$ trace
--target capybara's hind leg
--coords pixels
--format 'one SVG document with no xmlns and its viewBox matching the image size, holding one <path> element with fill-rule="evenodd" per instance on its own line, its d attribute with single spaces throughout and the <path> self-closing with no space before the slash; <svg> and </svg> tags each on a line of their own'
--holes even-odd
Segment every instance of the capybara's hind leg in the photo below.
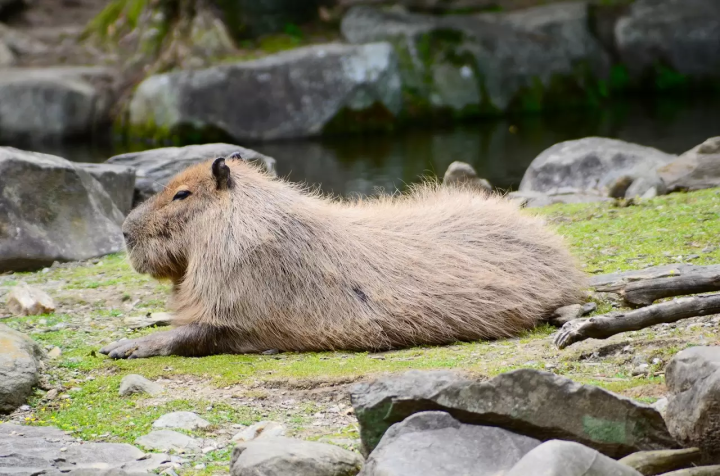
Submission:
<svg viewBox="0 0 720 476">
<path fill-rule="evenodd" d="M 251 345 L 242 343 L 242 337 L 233 331 L 200 324 L 190 324 L 167 331 L 159 332 L 139 338 L 120 341 L 108 345 L 102 348 L 99 352 L 115 359 L 130 359 L 172 355 L 194 357 L 228 353 L 234 354 L 263 352 L 268 349 L 258 349 Z"/>
</svg>

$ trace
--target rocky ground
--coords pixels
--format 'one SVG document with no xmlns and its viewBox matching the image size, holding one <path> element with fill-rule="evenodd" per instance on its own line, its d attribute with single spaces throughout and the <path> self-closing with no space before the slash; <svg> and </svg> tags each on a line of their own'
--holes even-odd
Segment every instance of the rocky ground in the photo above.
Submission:
<svg viewBox="0 0 720 476">
<path fill-rule="evenodd" d="M 598 386 L 642 402 L 651 403 L 665 396 L 664 367 L 673 355 L 691 345 L 717 345 L 720 316 L 705 316 L 618 335 L 606 340 L 589 340 L 560 351 L 551 344 L 555 328 L 546 325 L 515 339 L 414 349 L 376 354 L 358 353 L 324 353 L 247 356 L 218 356 L 195 359 L 170 357 L 116 362 L 97 353 L 100 347 L 111 341 L 155 331 L 151 328 L 136 330 L 137 318 L 165 311 L 168 286 L 135 273 L 120 254 L 86 262 L 56 265 L 35 273 L 17 273 L 0 276 L 0 322 L 28 334 L 52 356 L 42 373 L 40 386 L 28 403 L 2 420 L 33 425 L 54 425 L 82 440 L 131 443 L 151 431 L 154 420 L 172 411 L 193 411 L 212 424 L 208 428 L 178 431 L 205 438 L 205 450 L 174 465 L 178 474 L 217 474 L 226 472 L 232 446 L 229 441 L 236 434 L 259 422 L 274 421 L 286 427 L 285 434 L 311 440 L 325 440 L 356 451 L 359 447 L 358 424 L 349 401 L 349 385 L 382 374 L 414 369 L 456 369 L 484 379 L 518 368 L 540 369 Z M 668 195 L 621 208 L 612 203 L 560 205 L 526 211 L 543 214 L 567 239 L 588 273 L 597 274 L 674 263 L 720 264 L 717 236 L 720 231 L 720 193 L 716 188 L 697 192 Z M 15 318 L 4 303 L 8 292 L 22 281 L 41 289 L 54 298 L 57 308 L 51 315 Z M 139 374 L 163 386 L 163 393 L 119 396 L 121 381 L 129 374 Z M 622 305 L 598 296 L 596 315 Z"/>
</svg>

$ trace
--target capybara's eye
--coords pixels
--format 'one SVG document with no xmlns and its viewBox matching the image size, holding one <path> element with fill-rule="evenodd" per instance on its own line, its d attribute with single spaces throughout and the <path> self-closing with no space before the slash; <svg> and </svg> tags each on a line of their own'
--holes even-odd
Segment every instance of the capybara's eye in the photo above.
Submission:
<svg viewBox="0 0 720 476">
<path fill-rule="evenodd" d="M 175 200 L 183 200 L 192 194 L 191 193 L 191 192 L 187 190 L 182 190 L 177 192 L 173 198 L 173 202 Z"/>
</svg>

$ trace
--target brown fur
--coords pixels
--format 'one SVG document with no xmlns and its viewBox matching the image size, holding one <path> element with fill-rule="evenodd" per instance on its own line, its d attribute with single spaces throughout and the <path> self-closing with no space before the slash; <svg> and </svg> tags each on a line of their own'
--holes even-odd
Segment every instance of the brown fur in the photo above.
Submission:
<svg viewBox="0 0 720 476">
<path fill-rule="evenodd" d="M 478 193 L 465 187 L 417 186 L 408 194 L 349 202 L 318 196 L 285 181 L 269 178 L 251 164 L 229 159 L 232 187 L 219 190 L 209 162 L 190 167 L 172 180 L 166 189 L 133 211 L 124 225 L 131 263 L 137 271 L 174 282 L 172 306 L 178 323 L 222 331 L 229 342 L 217 344 L 214 351 L 198 350 L 194 353 L 258 351 L 274 348 L 287 351 L 348 350 L 379 350 L 424 344 L 439 344 L 514 336 L 548 317 L 556 308 L 580 301 L 586 279 L 558 236 L 546 229 L 539 218 L 527 216 L 502 197 Z M 193 192 L 187 199 L 172 201 L 178 189 Z"/>
</svg>

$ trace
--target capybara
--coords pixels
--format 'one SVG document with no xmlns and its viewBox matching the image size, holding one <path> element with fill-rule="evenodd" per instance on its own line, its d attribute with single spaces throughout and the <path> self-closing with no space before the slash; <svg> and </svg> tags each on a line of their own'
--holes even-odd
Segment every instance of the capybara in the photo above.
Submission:
<svg viewBox="0 0 720 476">
<path fill-rule="evenodd" d="M 406 193 L 353 200 L 326 197 L 284 180 L 268 177 L 262 170 L 234 155 L 195 165 L 178 174 L 165 189 L 133 210 L 122 225 L 130 260 L 136 271 L 173 282 L 170 305 L 176 316 L 173 329 L 111 344 L 100 351 L 114 358 L 136 358 L 164 355 L 201 356 L 222 353 L 255 353 L 274 349 L 285 351 L 357 350 L 378 351 L 426 344 L 437 345 L 514 336 L 548 318 L 559 307 L 579 302 L 587 281 L 560 237 L 546 228 L 539 218 L 528 216 L 505 198 L 460 185 L 447 188 L 427 181 Z"/>
</svg>

